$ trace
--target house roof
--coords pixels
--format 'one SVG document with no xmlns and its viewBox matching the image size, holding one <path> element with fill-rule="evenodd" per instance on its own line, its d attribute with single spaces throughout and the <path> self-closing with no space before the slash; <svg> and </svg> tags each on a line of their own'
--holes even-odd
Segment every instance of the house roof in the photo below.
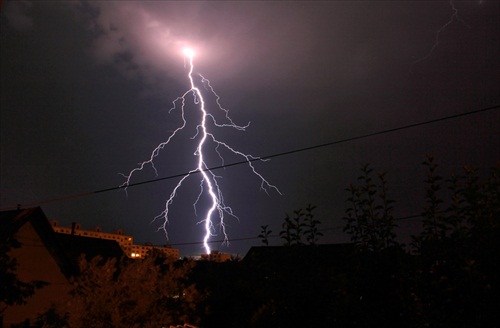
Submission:
<svg viewBox="0 0 500 328">
<path fill-rule="evenodd" d="M 354 249 L 354 244 L 325 244 L 321 245 L 282 246 L 268 246 L 252 247 L 242 261 L 250 264 L 267 265 L 313 265 L 317 266 L 328 265 L 332 263 L 341 263 L 346 261 Z"/>
<path fill-rule="evenodd" d="M 4 241 L 11 238 L 15 239 L 15 235 L 20 229 L 24 225 L 28 223 L 32 225 L 43 244 L 47 249 L 56 262 L 63 273 L 68 278 L 76 272 L 77 272 L 77 268 L 64 252 L 58 241 L 56 240 L 54 231 L 40 207 L 21 210 L 8 211 L 0 212 L 0 227 L 1 231 L 0 240 Z M 18 242 L 19 246 L 22 247 L 24 243 Z"/>
<path fill-rule="evenodd" d="M 116 241 L 55 233 L 45 215 L 40 207 L 21 210 L 5 211 L 0 212 L 0 242 L 13 237 L 20 228 L 25 224 L 30 222 L 39 236 L 43 244 L 51 254 L 64 274 L 69 277 L 78 273 L 78 264 L 80 257 L 84 254 L 88 260 L 99 255 L 105 260 L 111 258 L 115 258 L 119 259 L 123 257 L 124 253 Z"/>
<path fill-rule="evenodd" d="M 83 255 L 89 260 L 97 256 L 101 256 L 104 260 L 112 258 L 121 259 L 125 254 L 119 245 L 115 240 L 111 240 L 81 236 L 59 233 L 55 233 L 56 238 L 63 248 L 66 255 L 74 261 L 78 261 L 79 257 Z"/>
</svg>

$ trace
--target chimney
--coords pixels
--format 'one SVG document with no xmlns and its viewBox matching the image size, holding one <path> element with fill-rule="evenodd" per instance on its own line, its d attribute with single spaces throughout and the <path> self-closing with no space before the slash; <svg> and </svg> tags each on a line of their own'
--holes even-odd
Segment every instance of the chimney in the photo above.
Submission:
<svg viewBox="0 0 500 328">
<path fill-rule="evenodd" d="M 75 235 L 76 222 L 72 222 L 71 235 Z"/>
</svg>

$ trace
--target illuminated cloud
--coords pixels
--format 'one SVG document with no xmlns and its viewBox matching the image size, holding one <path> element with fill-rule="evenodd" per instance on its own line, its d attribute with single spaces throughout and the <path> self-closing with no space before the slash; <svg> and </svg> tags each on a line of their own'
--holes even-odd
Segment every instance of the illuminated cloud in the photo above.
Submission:
<svg viewBox="0 0 500 328">
<path fill-rule="evenodd" d="M 309 52 L 313 41 L 312 33 L 309 29 L 307 12 L 302 14 L 295 10 L 288 10 L 286 4 L 275 3 L 256 6 L 243 2 L 216 3 L 204 2 L 105 2 L 89 2 L 94 12 L 90 28 L 96 35 L 91 52 L 99 62 L 114 65 L 126 78 L 142 78 L 148 86 L 162 88 L 157 82 L 164 73 L 177 80 L 183 79 L 185 70 L 182 65 L 182 49 L 186 47 L 195 48 L 200 55 L 197 59 L 199 69 L 219 81 L 254 71 L 256 66 L 263 71 L 274 69 L 273 76 L 279 79 L 286 75 L 293 75 L 299 66 L 306 64 L 305 54 Z M 283 62 L 283 58 L 288 58 L 289 63 Z M 222 62 L 224 69 L 220 69 Z"/>
</svg>

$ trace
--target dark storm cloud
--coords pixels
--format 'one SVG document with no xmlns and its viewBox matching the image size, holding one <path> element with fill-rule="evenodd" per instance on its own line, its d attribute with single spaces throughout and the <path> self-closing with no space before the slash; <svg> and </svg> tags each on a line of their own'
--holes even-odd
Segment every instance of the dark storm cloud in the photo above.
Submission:
<svg viewBox="0 0 500 328">
<path fill-rule="evenodd" d="M 306 4 L 302 2 L 262 2 L 257 6 L 251 2 L 187 2 L 183 4 L 153 1 L 149 2 L 90 2 L 96 11 L 92 28 L 98 34 L 94 44 L 94 54 L 102 61 L 116 65 L 125 76 L 132 77 L 140 76 L 146 77 L 166 71 L 172 74 L 183 74 L 183 68 L 179 64 L 182 47 L 189 46 L 197 50 L 196 64 L 200 71 L 207 69 L 215 80 L 232 78 L 243 75 L 248 83 L 256 84 L 261 83 L 269 85 L 286 82 L 292 77 L 298 86 L 324 85 L 331 81 L 347 79 L 358 81 L 374 74 L 383 65 L 393 49 L 387 47 L 401 36 L 401 28 L 394 28 L 409 14 L 409 10 L 403 11 L 401 17 L 387 19 L 391 11 L 379 12 L 374 5 L 322 3 Z M 404 41 L 399 41 L 398 57 L 411 44 Z M 122 54 L 127 54 L 127 60 L 119 59 Z M 264 72 L 257 76 L 251 73 L 256 71 Z M 393 5 L 395 11 L 400 9 L 398 5 Z"/>
<path fill-rule="evenodd" d="M 127 78 L 142 78 L 146 83 L 153 84 L 158 75 L 166 73 L 178 78 L 184 74 L 181 51 L 184 46 L 192 47 L 197 51 L 196 62 L 199 69 L 208 68 L 211 78 L 222 80 L 257 69 L 265 71 L 270 69 L 271 75 L 265 75 L 268 84 L 279 81 L 280 77 L 292 75 L 311 58 L 306 58 L 311 51 L 315 32 L 310 23 L 312 19 L 311 14 L 299 3 L 269 2 L 256 6 L 250 2 L 187 2 L 181 5 L 175 2 L 130 2 L 90 2 L 94 12 L 90 28 L 96 35 L 92 51 L 96 58 L 104 63 L 112 64 Z M 250 80 L 254 84 L 260 81 Z"/>
<path fill-rule="evenodd" d="M 5 16 L 9 24 L 15 28 L 19 30 L 30 29 L 33 25 L 33 21 L 29 14 L 29 10 L 32 6 L 31 2 L 25 1 L 20 1 L 16 2 L 7 2 L 4 9 L 5 11 Z"/>
<path fill-rule="evenodd" d="M 420 11 L 411 4 L 406 6 L 399 3 L 387 4 L 382 11 L 377 4 L 364 3 L 298 2 L 226 2 L 165 2 L 158 1 L 138 2 L 103 2 L 89 2 L 92 13 L 89 28 L 95 35 L 91 52 L 99 62 L 112 66 L 128 79 L 137 79 L 144 85 L 142 93 L 159 96 L 172 85 L 165 80 L 181 82 L 185 80 L 181 51 L 184 46 L 194 47 L 198 53 L 195 59 L 196 70 L 220 85 L 234 86 L 248 94 L 258 93 L 260 98 L 281 98 L 279 105 L 264 106 L 253 99 L 246 102 L 256 111 L 270 110 L 279 113 L 298 113 L 306 108 L 311 117 L 325 120 L 325 109 L 333 105 L 352 102 L 357 97 L 377 97 L 388 92 L 397 94 L 399 89 L 408 88 L 408 74 L 411 62 L 430 48 L 434 37 L 431 33 L 424 47 L 416 48 L 411 39 L 411 25 L 418 26 L 419 21 L 411 22 Z M 442 15 L 443 23 L 448 15 Z M 265 95 L 272 89 L 273 95 Z M 326 113 L 327 117 L 332 117 L 333 113 Z"/>
</svg>

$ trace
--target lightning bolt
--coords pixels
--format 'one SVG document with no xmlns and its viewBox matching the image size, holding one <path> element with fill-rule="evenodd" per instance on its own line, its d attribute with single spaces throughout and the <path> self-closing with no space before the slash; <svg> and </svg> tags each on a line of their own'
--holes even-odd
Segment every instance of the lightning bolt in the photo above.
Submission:
<svg viewBox="0 0 500 328">
<path fill-rule="evenodd" d="M 450 6 L 452 11 L 451 15 L 448 21 L 437 30 L 435 34 L 435 40 L 432 46 L 426 55 L 414 61 L 411 65 L 410 72 L 414 65 L 427 59 L 432 55 L 435 50 L 439 45 L 440 35 L 448 26 L 452 24 L 455 20 L 460 22 L 464 25 L 470 28 L 459 16 L 458 14 L 458 10 L 455 6 L 454 1 L 449 1 Z"/>
<path fill-rule="evenodd" d="M 203 88 L 215 96 L 216 108 L 224 113 L 225 123 L 219 123 L 214 116 L 207 109 L 203 94 L 193 78 L 194 64 L 193 66 L 194 51 L 190 49 L 183 49 L 185 67 L 187 62 L 189 67 L 187 75 L 190 83 L 190 89 L 173 101 L 169 113 L 179 108 L 181 114 L 182 124 L 174 130 L 166 140 L 158 145 L 152 152 L 148 160 L 141 163 L 127 174 L 121 174 L 126 180 L 120 187 L 127 189 L 134 174 L 149 166 L 153 169 L 156 176 L 158 176 L 158 171 L 153 160 L 158 156 L 161 150 L 165 148 L 178 133 L 186 127 L 185 108 L 187 95 L 192 95 L 194 104 L 198 106 L 202 118 L 196 128 L 196 132 L 192 139 L 200 138 L 194 154 L 197 158 L 197 166 L 181 178 L 166 201 L 164 210 L 152 220 L 163 219 L 163 223 L 158 229 L 164 231 L 168 240 L 167 225 L 169 221 L 170 208 L 173 203 L 178 191 L 186 180 L 197 173 L 201 173 L 200 191 L 193 205 L 196 216 L 197 214 L 197 205 L 203 195 L 208 194 L 211 206 L 206 212 L 202 220 L 197 224 L 203 224 L 205 231 L 203 239 L 203 245 L 206 253 L 210 255 L 209 238 L 215 235 L 214 215 L 218 217 L 218 225 L 224 238 L 223 244 L 228 244 L 228 236 L 226 232 L 225 217 L 227 215 L 238 219 L 231 208 L 225 204 L 221 189 L 217 181 L 220 177 L 214 174 L 207 164 L 204 156 L 207 144 L 215 144 L 215 151 L 224 166 L 224 159 L 220 150 L 224 149 L 244 158 L 252 172 L 261 180 L 260 188 L 269 194 L 269 190 L 275 190 L 278 194 L 282 194 L 277 187 L 271 184 L 257 171 L 252 163 L 256 160 L 265 161 L 267 160 L 240 152 L 224 142 L 218 140 L 208 127 L 210 122 L 217 128 L 232 128 L 244 132 L 249 125 L 242 126 L 235 124 L 229 115 L 229 111 L 220 104 L 220 97 L 214 90 L 209 80 L 199 74 Z"/>
</svg>

